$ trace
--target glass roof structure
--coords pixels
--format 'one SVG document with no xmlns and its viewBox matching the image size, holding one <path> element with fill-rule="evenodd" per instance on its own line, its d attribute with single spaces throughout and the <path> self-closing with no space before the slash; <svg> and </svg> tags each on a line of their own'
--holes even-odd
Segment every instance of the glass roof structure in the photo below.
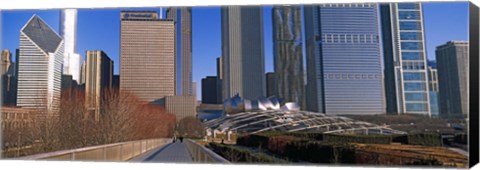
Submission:
<svg viewBox="0 0 480 170">
<path fill-rule="evenodd" d="M 328 115 L 320 113 L 296 110 L 261 110 L 257 111 L 250 111 L 227 115 L 217 119 L 215 119 L 205 122 L 206 130 L 225 132 L 230 131 L 236 133 L 250 133 L 252 134 L 267 131 L 300 132 L 333 133 L 380 134 L 404 134 L 406 133 L 383 126 L 339 116 Z"/>
</svg>

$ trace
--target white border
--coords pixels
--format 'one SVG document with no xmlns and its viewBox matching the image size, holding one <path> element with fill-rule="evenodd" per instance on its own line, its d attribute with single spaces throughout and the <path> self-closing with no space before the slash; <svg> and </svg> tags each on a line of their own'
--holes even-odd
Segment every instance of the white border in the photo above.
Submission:
<svg viewBox="0 0 480 170">
<path fill-rule="evenodd" d="M 138 7 L 180 6 L 208 6 L 231 5 L 250 5 L 290 4 L 303 4 L 326 3 L 347 3 L 370 2 L 400 2 L 397 0 L 309 0 L 264 0 L 260 1 L 256 0 L 229 1 L 215 0 L 125 0 L 35 0 L 0 0 L 0 10 L 25 9 L 47 9 L 70 8 L 110 8 L 129 7 L 133 8 Z M 224 170 L 228 169 L 239 170 L 243 170 L 247 168 L 285 170 L 299 169 L 310 169 L 329 168 L 346 170 L 347 169 L 401 169 L 396 167 L 389 168 L 381 167 L 374 168 L 373 166 L 367 167 L 358 166 L 348 167 L 343 167 L 331 165 L 301 166 L 256 165 L 234 165 L 230 166 L 222 165 L 194 164 L 162 164 L 158 163 L 154 164 L 144 163 L 109 163 L 105 162 L 101 163 L 83 162 L 49 161 L 22 161 L 0 160 L 0 167 L 3 169 L 37 169 L 41 166 L 41 169 L 64 169 L 68 166 L 68 169 L 77 169 L 81 170 L 90 169 L 100 169 L 104 170 L 111 169 L 120 170 L 143 169 L 157 169 L 161 168 L 176 169 L 204 169 L 213 170 L 218 169 Z M 480 0 L 472 0 L 472 2 L 480 6 Z M 0 16 L 0 34 L 2 25 L 1 13 Z M 401 2 L 417 1 L 415 0 L 402 0 Z M 446 0 L 432 0 L 437 2 L 445 2 Z M 2 44 L 1 33 L 0 35 L 0 48 Z M 427 169 L 425 168 L 407 168 L 410 169 Z M 480 169 L 479 164 L 474 169 Z M 430 0 L 424 0 L 421 2 L 432 1 Z"/>
<path fill-rule="evenodd" d="M 44 0 L 2 0 L 0 3 L 0 9 L 45 9 L 68 8 L 106 8 L 129 7 L 148 7 L 171 6 L 208 6 L 231 5 L 254 5 L 285 4 L 301 4 L 324 3 L 337 3 L 370 2 L 407 2 L 411 1 L 416 2 L 419 0 L 344 0 L 336 0 L 334 1 L 328 0 L 255 0 L 228 1 L 216 0 L 200 0 L 198 1 L 190 0 L 117 0 Z M 429 1 L 444 2 L 449 0 L 423 0 L 421 1 Z"/>
</svg>

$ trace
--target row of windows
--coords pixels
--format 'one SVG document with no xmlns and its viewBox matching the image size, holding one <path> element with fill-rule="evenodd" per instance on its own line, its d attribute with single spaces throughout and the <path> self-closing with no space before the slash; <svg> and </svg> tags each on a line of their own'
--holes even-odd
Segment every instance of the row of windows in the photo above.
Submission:
<svg viewBox="0 0 480 170">
<path fill-rule="evenodd" d="M 407 112 L 427 112 L 428 110 L 428 104 L 424 103 L 408 103 L 407 102 L 406 107 Z"/>
<path fill-rule="evenodd" d="M 382 76 L 380 74 L 368 73 L 370 74 L 363 73 L 365 74 L 357 73 L 328 73 L 330 74 L 319 75 L 319 79 L 325 78 L 326 79 L 378 79 Z"/>
<path fill-rule="evenodd" d="M 322 37 L 322 42 L 325 43 L 374 43 L 378 42 L 378 36 L 371 34 L 323 34 Z"/>
<path fill-rule="evenodd" d="M 400 11 L 398 12 L 399 18 L 399 19 L 412 20 L 417 20 L 421 19 L 420 16 L 419 11 Z"/>
<path fill-rule="evenodd" d="M 420 40 L 424 39 L 422 37 L 422 33 L 420 32 L 400 32 L 400 40 Z"/>
<path fill-rule="evenodd" d="M 404 83 L 404 90 L 407 91 L 425 91 L 426 89 L 426 84 L 422 82 L 408 82 Z"/>
<path fill-rule="evenodd" d="M 402 54 L 402 60 L 422 60 L 423 62 L 424 55 L 423 57 L 423 52 L 404 52 L 400 53 Z"/>
<path fill-rule="evenodd" d="M 408 62 L 402 62 L 402 69 L 407 70 L 421 70 L 425 69 L 424 63 L 422 62 L 410 62 L 406 61 Z"/>
<path fill-rule="evenodd" d="M 425 79 L 425 74 L 422 72 L 404 72 L 403 75 L 403 79 L 407 81 L 424 81 Z"/>
<path fill-rule="evenodd" d="M 419 21 L 401 21 L 400 24 L 400 30 L 421 30 L 421 22 Z"/>
<path fill-rule="evenodd" d="M 422 42 L 401 42 L 401 49 L 404 50 L 423 50 L 423 46 Z"/>
</svg>

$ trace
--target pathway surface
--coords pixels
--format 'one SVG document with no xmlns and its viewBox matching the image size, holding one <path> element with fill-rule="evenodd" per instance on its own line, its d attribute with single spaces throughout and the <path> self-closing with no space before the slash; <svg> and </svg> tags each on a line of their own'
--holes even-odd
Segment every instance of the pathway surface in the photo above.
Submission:
<svg viewBox="0 0 480 170">
<path fill-rule="evenodd" d="M 186 163 L 193 162 L 189 152 L 188 151 L 186 146 L 185 141 L 183 143 L 179 142 L 171 143 L 157 149 L 145 156 L 143 158 L 142 162 L 153 162 L 172 163 Z"/>
</svg>

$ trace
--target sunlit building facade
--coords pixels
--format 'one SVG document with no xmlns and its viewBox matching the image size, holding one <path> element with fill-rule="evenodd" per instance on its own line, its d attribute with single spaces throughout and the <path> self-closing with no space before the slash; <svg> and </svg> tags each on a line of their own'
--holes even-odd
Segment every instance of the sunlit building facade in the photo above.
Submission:
<svg viewBox="0 0 480 170">
<path fill-rule="evenodd" d="M 264 76 L 265 72 L 264 63 L 264 55 L 263 12 L 262 7 L 258 6 L 230 6 L 221 8 L 222 52 L 223 72 L 222 76 L 223 90 L 223 99 L 226 99 L 238 94 L 242 97 L 248 99 L 253 99 L 265 95 L 265 80 Z"/>
<path fill-rule="evenodd" d="M 306 46 L 307 80 L 307 110 L 317 112 L 329 114 L 352 114 L 356 115 L 379 114 L 384 114 L 385 110 L 379 36 L 379 24 L 377 12 L 378 5 L 374 3 L 351 4 L 326 4 L 307 6 L 304 7 Z"/>
<path fill-rule="evenodd" d="M 34 15 L 20 31 L 20 50 L 18 66 L 18 82 L 17 105 L 18 106 L 26 108 L 37 108 L 48 109 L 48 111 L 53 111 L 57 110 L 60 103 L 62 73 L 63 53 L 63 39 L 48 25 L 38 16 Z"/>
<path fill-rule="evenodd" d="M 154 12 L 121 11 L 120 54 L 120 89 L 128 91 L 132 93 L 144 102 L 157 104 L 165 96 L 175 96 L 175 29 L 174 21 L 170 19 L 158 19 L 158 14 Z"/>
<path fill-rule="evenodd" d="M 176 67 L 176 82 L 177 86 L 176 95 L 193 95 L 194 91 L 192 84 L 192 11 L 191 7 L 183 7 L 175 8 L 167 8 L 166 15 L 167 19 L 172 19 L 175 23 L 175 45 Z"/>
<path fill-rule="evenodd" d="M 81 62 L 82 58 L 76 51 L 76 41 L 77 35 L 76 37 L 77 25 L 77 9 L 62 9 L 60 12 L 60 35 L 64 40 L 64 49 L 63 74 L 72 76 L 72 80 L 79 84 L 80 84 L 81 68 Z"/>
</svg>

